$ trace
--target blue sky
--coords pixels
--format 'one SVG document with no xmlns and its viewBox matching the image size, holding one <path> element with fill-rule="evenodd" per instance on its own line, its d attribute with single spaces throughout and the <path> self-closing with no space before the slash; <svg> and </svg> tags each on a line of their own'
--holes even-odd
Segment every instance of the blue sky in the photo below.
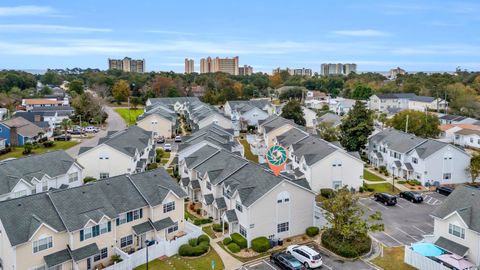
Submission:
<svg viewBox="0 0 480 270">
<path fill-rule="evenodd" d="M 184 57 L 195 59 L 196 70 L 199 70 L 199 58 L 207 56 L 239 56 L 241 65 L 248 64 L 254 67 L 254 71 L 270 72 L 274 67 L 311 68 L 318 73 L 321 62 L 356 62 L 360 71 L 384 71 L 397 66 L 413 71 L 452 71 L 458 66 L 472 70 L 480 70 L 480 1 L 411 0 L 401 1 L 366 0 L 348 1 L 285 1 L 281 0 L 205 1 L 149 1 L 143 0 L 129 1 L 97 0 L 65 1 L 1 0 L 0 5 L 0 68 L 29 69 L 88 67 L 107 69 L 107 58 L 122 58 L 126 56 L 146 59 L 146 70 L 183 71 Z"/>
</svg>

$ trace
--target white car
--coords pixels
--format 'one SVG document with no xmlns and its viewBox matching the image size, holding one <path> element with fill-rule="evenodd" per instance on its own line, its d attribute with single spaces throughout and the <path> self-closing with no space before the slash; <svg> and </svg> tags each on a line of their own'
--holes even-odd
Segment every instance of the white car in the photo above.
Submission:
<svg viewBox="0 0 480 270">
<path fill-rule="evenodd" d="M 177 136 L 179 135 L 176 136 L 174 141 L 177 142 L 182 142 L 182 140 L 181 136 Z"/>
<path fill-rule="evenodd" d="M 317 268 L 321 267 L 323 263 L 322 260 L 321 256 L 318 252 L 311 248 L 307 246 L 301 245 L 290 245 L 287 249 L 287 253 L 291 254 L 293 256 L 298 260 L 307 268 Z"/>
<path fill-rule="evenodd" d="M 93 126 L 88 126 L 86 127 L 85 127 L 84 131 L 90 133 L 94 133 L 98 132 L 98 128 L 97 128 Z"/>
<path fill-rule="evenodd" d="M 165 152 L 171 152 L 172 148 L 171 144 L 167 143 L 165 143 L 163 148 Z"/>
</svg>

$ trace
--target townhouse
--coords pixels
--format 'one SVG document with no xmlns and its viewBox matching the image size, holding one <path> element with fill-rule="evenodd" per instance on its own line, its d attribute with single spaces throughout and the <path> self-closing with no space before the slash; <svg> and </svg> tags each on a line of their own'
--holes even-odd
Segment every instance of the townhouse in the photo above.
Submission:
<svg viewBox="0 0 480 270">
<path fill-rule="evenodd" d="M 109 131 L 106 137 L 100 138 L 97 145 L 93 147 L 81 147 L 76 161 L 84 167 L 84 176 L 99 179 L 115 176 L 127 173 L 132 173 L 144 171 L 148 163 L 154 162 L 155 158 L 155 147 L 154 143 L 153 132 L 145 130 L 137 126 L 131 126 L 126 129 L 119 131 Z"/>
<path fill-rule="evenodd" d="M 433 211 L 431 215 L 434 221 L 434 227 L 433 234 L 424 236 L 422 241 L 405 247 L 406 251 L 405 262 L 415 267 L 420 268 L 429 264 L 431 269 L 477 269 L 480 264 L 480 190 L 476 188 L 468 186 L 458 186 L 445 200 L 444 202 Z M 443 254 L 436 256 L 426 256 L 413 250 L 416 245 L 427 245 L 434 249 L 440 249 Z"/>
<path fill-rule="evenodd" d="M 51 189 L 61 189 L 78 186 L 83 184 L 83 167 L 78 163 L 64 151 L 55 151 L 34 155 L 6 161 L 0 161 L 0 201 L 13 198 L 16 198 L 28 195 L 47 191 Z"/>
<path fill-rule="evenodd" d="M 333 112 L 338 115 L 342 116 L 349 113 L 351 109 L 352 109 L 356 102 L 356 100 L 351 99 L 347 99 L 340 97 L 336 97 L 338 98 L 330 99 L 329 104 L 329 110 Z"/>
<path fill-rule="evenodd" d="M 161 104 L 166 107 L 171 109 L 178 113 L 186 109 L 186 106 L 191 103 L 196 102 L 200 102 L 199 98 L 197 97 L 173 97 L 169 98 L 149 98 L 146 102 L 146 109 L 148 110 L 153 107 L 157 105 Z"/>
<path fill-rule="evenodd" d="M 74 109 L 71 107 L 67 105 L 61 105 L 63 106 L 45 107 L 34 107 L 29 111 L 35 114 L 42 114 L 44 121 L 48 122 L 52 122 L 53 124 L 57 126 L 65 119 L 69 119 L 74 113 Z"/>
<path fill-rule="evenodd" d="M 22 106 L 26 109 L 24 110 L 29 111 L 37 107 L 50 107 L 67 106 L 69 105 L 69 101 L 68 97 L 66 97 L 61 100 L 59 100 L 56 98 L 47 98 L 27 99 L 23 99 L 22 102 Z"/>
<path fill-rule="evenodd" d="M 459 130 L 454 133 L 455 135 L 454 144 L 459 145 L 463 147 L 467 147 L 476 149 L 480 149 L 480 129 L 474 128 L 476 129 L 463 129 Z"/>
<path fill-rule="evenodd" d="M 323 123 L 328 123 L 333 127 L 337 127 L 341 124 L 342 120 L 342 117 L 336 114 L 335 114 L 328 112 L 319 117 L 317 119 L 318 124 Z"/>
<path fill-rule="evenodd" d="M 394 176 L 410 180 L 413 179 L 420 181 L 423 185 L 438 185 L 460 183 L 466 182 L 470 179 L 465 169 L 469 166 L 470 160 L 470 155 L 463 150 L 453 145 L 435 140 L 421 138 L 414 135 L 393 129 L 386 129 L 368 138 L 368 157 L 371 164 L 375 167 L 385 166 L 388 172 Z"/>
<path fill-rule="evenodd" d="M 372 95 L 369 99 L 368 106 L 369 104 L 369 109 L 385 113 L 404 110 L 408 109 L 418 111 L 437 110 L 444 110 L 448 107 L 448 102 L 440 98 L 437 98 L 425 96 L 418 96 L 413 93 L 389 93 L 385 94 L 380 94 Z"/>
<path fill-rule="evenodd" d="M 227 117 L 231 118 L 232 121 L 238 121 L 247 125 L 254 126 L 258 124 L 259 120 L 263 120 L 273 113 L 272 106 L 269 100 L 265 99 L 261 99 L 257 100 L 245 100 L 227 101 L 224 106 L 224 112 Z"/>
<path fill-rule="evenodd" d="M 213 123 L 218 125 L 226 129 L 233 129 L 232 121 L 224 116 L 218 109 L 213 106 L 200 102 L 195 102 L 187 105 L 188 108 L 185 115 L 187 119 L 188 124 L 192 130 L 198 130 L 203 128 Z"/>
<path fill-rule="evenodd" d="M 0 122 L 0 138 L 5 139 L 8 145 L 17 146 L 22 146 L 26 143 L 30 142 L 34 142 L 44 137 L 47 132 L 48 131 L 44 129 L 29 121 L 22 117 L 18 117 Z"/>
<path fill-rule="evenodd" d="M 170 176 L 163 168 L 134 175 L 123 175 L 96 181 L 75 188 L 50 191 L 10 200 L 0 202 L 0 260 L 4 269 L 33 269 L 37 270 L 54 269 L 77 269 L 81 270 L 100 269 L 109 265 L 112 255 L 118 254 L 118 249 L 129 254 L 144 247 L 147 241 L 160 242 L 168 241 L 184 234 L 184 199 L 186 194 Z"/>
<path fill-rule="evenodd" d="M 287 119 L 280 116 L 271 116 L 264 120 L 259 122 L 257 131 L 259 136 L 261 139 L 263 144 L 267 147 L 274 145 L 274 141 L 275 137 L 293 128 L 297 128 L 305 131 L 305 128 L 298 125 L 293 122 L 293 120 Z"/>
<path fill-rule="evenodd" d="M 161 137 L 170 138 L 176 134 L 177 118 L 176 112 L 161 103 L 154 106 L 144 113 L 138 117 L 136 125 L 147 131 L 152 132 L 154 137 Z"/>
<path fill-rule="evenodd" d="M 182 185 L 191 199 L 200 202 L 203 215 L 212 217 L 219 222 L 228 223 L 229 234 L 239 233 L 247 239 L 249 247 L 252 239 L 263 236 L 273 239 L 284 238 L 305 233 L 306 228 L 314 224 L 315 195 L 305 179 L 296 179 L 283 175 L 276 176 L 266 167 L 249 161 L 233 153 L 207 145 L 179 161 L 180 170 L 182 178 Z"/>
<path fill-rule="evenodd" d="M 476 119 L 464 116 L 455 115 L 443 114 L 439 114 L 439 119 L 441 124 L 467 124 L 480 125 L 480 121 Z"/>
</svg>

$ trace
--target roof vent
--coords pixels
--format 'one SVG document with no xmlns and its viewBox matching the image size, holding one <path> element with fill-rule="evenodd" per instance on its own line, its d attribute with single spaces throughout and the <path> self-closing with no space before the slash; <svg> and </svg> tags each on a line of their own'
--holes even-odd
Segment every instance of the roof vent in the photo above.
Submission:
<svg viewBox="0 0 480 270">
<path fill-rule="evenodd" d="M 86 194 L 86 192 L 84 191 L 82 191 L 82 194 Z"/>
<path fill-rule="evenodd" d="M 19 207 L 22 206 L 21 202 L 20 204 L 19 202 L 17 206 Z"/>
</svg>

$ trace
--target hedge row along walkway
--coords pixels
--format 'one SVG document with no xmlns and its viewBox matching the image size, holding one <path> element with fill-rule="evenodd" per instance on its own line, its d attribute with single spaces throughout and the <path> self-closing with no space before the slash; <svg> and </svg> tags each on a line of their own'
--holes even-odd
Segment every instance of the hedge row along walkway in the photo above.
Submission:
<svg viewBox="0 0 480 270">
<path fill-rule="evenodd" d="M 243 263 L 235 258 L 217 244 L 225 238 L 225 236 L 221 236 L 223 237 L 212 239 L 211 237 L 210 240 L 210 244 L 213 249 L 217 252 L 222 259 L 225 269 L 238 269 L 242 267 Z"/>
</svg>

